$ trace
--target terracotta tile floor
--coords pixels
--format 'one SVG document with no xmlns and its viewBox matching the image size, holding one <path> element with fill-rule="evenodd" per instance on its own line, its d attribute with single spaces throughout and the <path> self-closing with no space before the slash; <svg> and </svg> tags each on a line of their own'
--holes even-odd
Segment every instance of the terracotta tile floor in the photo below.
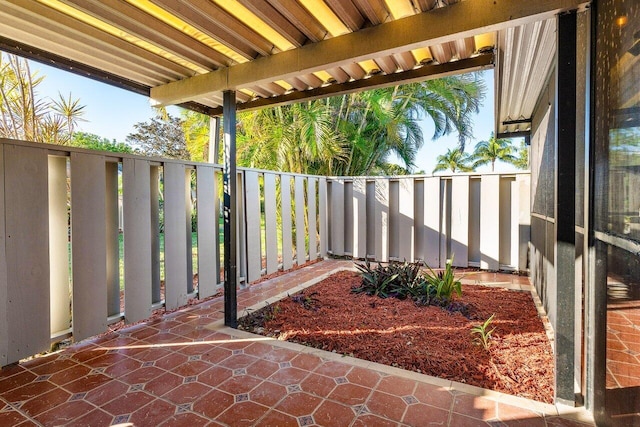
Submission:
<svg viewBox="0 0 640 427">
<path fill-rule="evenodd" d="M 443 380 L 233 330 L 221 325 L 223 301 L 219 298 L 166 315 L 162 318 L 77 344 L 58 353 L 3 368 L 0 372 L 0 426 L 107 426 L 116 424 L 142 426 L 271 426 L 347 426 L 426 425 L 473 426 L 481 425 L 562 426 L 592 425 L 584 412 L 530 401 Z M 351 266 L 350 262 L 327 260 L 239 291 L 239 312 L 311 280 L 317 280 L 335 269 Z M 490 280 L 497 282 L 521 281 L 516 275 L 493 275 Z"/>
</svg>

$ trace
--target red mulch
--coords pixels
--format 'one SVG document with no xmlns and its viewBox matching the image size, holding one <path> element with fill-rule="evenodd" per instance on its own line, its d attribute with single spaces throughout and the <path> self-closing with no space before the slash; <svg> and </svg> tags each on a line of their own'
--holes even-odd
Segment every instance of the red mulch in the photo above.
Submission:
<svg viewBox="0 0 640 427">
<path fill-rule="evenodd" d="M 553 402 L 554 366 L 552 351 L 544 327 L 529 293 L 475 285 L 463 285 L 463 297 L 457 299 L 469 307 L 473 321 L 458 313 L 451 313 L 435 306 L 418 306 L 409 300 L 387 299 L 349 292 L 352 287 L 360 284 L 360 277 L 355 272 L 339 272 L 302 292 L 311 299 L 304 305 L 304 298 L 287 298 L 277 303 L 277 308 L 269 314 L 263 309 L 241 322 L 244 328 L 322 349 L 497 391 L 549 403 Z M 489 350 L 473 343 L 471 328 L 485 320 L 494 313 L 494 330 Z"/>
</svg>

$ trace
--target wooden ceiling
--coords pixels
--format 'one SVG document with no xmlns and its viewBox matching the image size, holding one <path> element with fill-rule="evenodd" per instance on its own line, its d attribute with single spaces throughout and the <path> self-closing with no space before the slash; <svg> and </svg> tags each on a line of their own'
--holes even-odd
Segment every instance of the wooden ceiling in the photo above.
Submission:
<svg viewBox="0 0 640 427">
<path fill-rule="evenodd" d="M 235 89 L 239 109 L 256 108 L 349 92 L 493 66 L 495 45 L 500 31 L 551 17 L 560 12 L 578 7 L 580 0 L 538 0 L 534 2 L 511 0 L 318 0 L 0 0 L 0 49 L 14 53 L 150 96 L 157 105 L 179 104 L 213 115 L 221 113 L 222 91 Z"/>
</svg>

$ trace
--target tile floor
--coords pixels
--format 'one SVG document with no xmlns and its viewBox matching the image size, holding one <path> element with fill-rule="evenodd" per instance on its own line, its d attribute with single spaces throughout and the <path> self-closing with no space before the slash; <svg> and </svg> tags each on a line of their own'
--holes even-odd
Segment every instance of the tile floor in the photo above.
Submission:
<svg viewBox="0 0 640 427">
<path fill-rule="evenodd" d="M 76 344 L 58 353 L 2 368 L 0 372 L 0 426 L 106 426 L 118 424 L 122 426 L 312 426 L 393 426 L 404 425 L 479 426 L 575 426 L 592 425 L 586 413 L 570 408 L 547 405 L 418 374 L 258 336 L 222 326 L 222 299 L 218 298 L 166 315 L 161 318 Z M 253 286 L 238 292 L 239 313 L 287 291 L 292 292 L 303 284 L 323 278 L 333 270 L 350 266 L 350 262 L 327 260 Z M 521 286 L 519 276 L 490 274 L 481 280 Z"/>
</svg>

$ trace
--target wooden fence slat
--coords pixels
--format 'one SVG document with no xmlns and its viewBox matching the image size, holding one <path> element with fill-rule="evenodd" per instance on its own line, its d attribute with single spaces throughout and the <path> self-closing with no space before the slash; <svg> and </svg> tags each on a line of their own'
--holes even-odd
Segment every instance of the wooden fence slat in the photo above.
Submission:
<svg viewBox="0 0 640 427">
<path fill-rule="evenodd" d="M 438 267 L 440 264 L 440 243 L 441 205 L 441 185 L 439 177 L 430 177 L 424 179 L 424 240 L 425 244 L 424 251 L 424 260 L 427 265 L 431 267 Z"/>
<path fill-rule="evenodd" d="M 317 206 L 317 199 L 316 192 L 317 178 L 309 177 L 307 181 L 307 194 L 308 206 L 307 210 L 308 214 L 308 224 L 309 254 L 310 260 L 314 260 L 318 258 L 317 239 L 317 216 L 316 212 Z"/>
<path fill-rule="evenodd" d="M 187 248 L 187 238 L 185 225 L 190 218 L 186 217 L 185 201 L 188 196 L 185 191 L 185 165 L 176 163 L 166 163 L 164 167 L 164 213 L 165 225 L 164 229 L 165 271 L 165 302 L 167 310 L 174 309 L 186 304 L 188 291 L 187 286 L 189 279 L 188 275 L 187 262 L 191 262 L 190 244 Z"/>
<path fill-rule="evenodd" d="M 480 214 L 481 220 L 481 237 L 480 241 L 481 257 L 481 269 L 498 270 L 499 266 L 499 243 L 500 239 L 495 236 L 499 236 L 500 224 L 499 211 L 500 175 L 484 175 L 481 179 L 481 210 Z"/>
<path fill-rule="evenodd" d="M 150 204 L 151 226 L 151 264 L 152 280 L 151 284 L 152 296 L 152 301 L 154 304 L 162 302 L 161 288 L 160 231 L 160 166 L 150 166 Z"/>
<path fill-rule="evenodd" d="M 345 224 L 344 189 L 344 181 L 339 179 L 335 179 L 331 181 L 331 203 L 330 228 L 331 232 L 330 247 L 331 253 L 335 256 L 344 256 L 344 248 L 345 226 L 351 226 L 351 224 Z"/>
<path fill-rule="evenodd" d="M 371 195 L 375 200 L 374 214 L 375 230 L 375 259 L 382 262 L 389 262 L 389 180 L 381 178 L 375 180 L 375 194 Z"/>
<path fill-rule="evenodd" d="M 8 270 L 6 254 L 7 237 L 6 232 L 6 215 L 5 190 L 5 176 L 6 170 L 4 164 L 4 153 L 6 145 L 2 144 L 0 147 L 0 366 L 4 366 L 15 361 L 8 359 L 9 347 L 9 339 L 10 333 L 7 313 L 9 304 L 8 295 Z"/>
<path fill-rule="evenodd" d="M 352 225 L 353 229 L 353 247 L 352 256 L 355 258 L 366 258 L 367 238 L 366 197 L 366 180 L 363 178 L 354 178 L 353 183 L 353 221 Z"/>
<path fill-rule="evenodd" d="M 280 178 L 281 202 L 282 234 L 282 258 L 283 270 L 287 270 L 291 269 L 293 265 L 292 254 L 292 239 L 291 196 L 290 175 L 283 174 Z"/>
<path fill-rule="evenodd" d="M 464 267 L 468 267 L 469 237 L 469 176 L 453 176 L 452 181 L 451 214 L 451 255 L 453 258 L 453 266 Z"/>
<path fill-rule="evenodd" d="M 320 256 L 324 259 L 327 255 L 328 247 L 328 241 L 327 237 L 328 233 L 328 221 L 327 214 L 328 216 L 327 207 L 327 178 L 320 178 L 319 183 L 319 187 L 318 191 L 319 197 L 319 225 L 320 247 Z"/>
<path fill-rule="evenodd" d="M 401 260 L 413 261 L 415 259 L 414 222 L 414 182 L 413 178 L 400 178 L 398 189 L 399 190 L 398 223 L 399 227 L 398 234 L 400 243 L 398 253 Z"/>
<path fill-rule="evenodd" d="M 305 225 L 305 201 L 304 182 L 305 178 L 301 176 L 296 176 L 294 179 L 294 189 L 295 211 L 296 243 L 296 259 L 297 265 L 301 265 L 306 262 L 307 252 L 305 245 L 305 238 L 306 234 Z"/>
<path fill-rule="evenodd" d="M 106 196 L 106 174 L 104 157 L 90 154 L 71 153 L 71 210 L 73 273 L 73 334 L 76 339 L 81 340 L 106 331 L 108 313 L 107 309 L 106 228 L 105 206 Z"/>
<path fill-rule="evenodd" d="M 46 150 L 39 148 L 4 145 L 4 213 L 5 217 L 4 238 L 6 262 L 6 276 L 0 286 L 6 294 L 5 305 L 3 312 L 0 329 L 5 328 L 6 332 L 7 351 L 0 356 L 7 359 L 5 364 L 15 362 L 23 358 L 49 349 L 50 345 L 50 268 L 48 238 L 48 158 Z"/>
<path fill-rule="evenodd" d="M 272 274 L 278 270 L 278 252 L 277 229 L 277 210 L 276 187 L 276 175 L 273 173 L 264 173 L 264 199 L 265 221 L 266 258 L 266 270 L 267 274 Z"/>
<path fill-rule="evenodd" d="M 261 221 L 259 177 L 257 172 L 253 171 L 246 171 L 244 175 L 245 179 L 246 224 L 247 252 L 247 282 L 250 283 L 256 281 L 261 277 L 262 263 L 261 236 Z"/>
<path fill-rule="evenodd" d="M 217 182 L 215 178 L 215 170 L 213 166 L 198 165 L 196 169 L 197 181 L 197 231 L 198 253 L 198 295 L 200 299 L 206 298 L 216 293 L 219 276 L 217 269 L 217 263 L 219 248 L 219 225 L 217 213 Z"/>
<path fill-rule="evenodd" d="M 151 313 L 151 303 L 152 295 L 149 285 L 152 281 L 151 230 L 150 193 L 150 162 L 146 160 L 123 158 L 123 209 L 125 284 L 125 322 L 131 323 L 148 318 Z"/>
<path fill-rule="evenodd" d="M 50 271 L 50 286 L 51 299 L 50 303 L 51 331 L 52 335 L 68 330 L 71 322 L 71 314 L 69 308 L 71 303 L 69 275 L 70 267 L 68 249 L 69 244 L 67 194 L 67 157 L 55 156 L 49 156 L 48 163 L 49 228 L 49 249 L 51 266 Z"/>
</svg>

